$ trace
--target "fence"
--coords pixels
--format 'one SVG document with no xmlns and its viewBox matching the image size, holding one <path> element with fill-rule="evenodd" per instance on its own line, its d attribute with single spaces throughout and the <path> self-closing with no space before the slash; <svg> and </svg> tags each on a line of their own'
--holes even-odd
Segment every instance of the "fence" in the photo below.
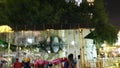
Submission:
<svg viewBox="0 0 120 68">
<path fill-rule="evenodd" d="M 120 68 L 120 57 L 115 57 L 117 58 L 102 58 L 95 60 L 90 60 L 85 62 L 85 68 Z"/>
</svg>

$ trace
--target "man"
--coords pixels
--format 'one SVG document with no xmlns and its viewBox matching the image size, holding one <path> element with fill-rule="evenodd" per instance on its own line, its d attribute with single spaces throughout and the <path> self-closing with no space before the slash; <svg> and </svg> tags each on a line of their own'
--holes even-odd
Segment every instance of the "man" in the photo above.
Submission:
<svg viewBox="0 0 120 68">
<path fill-rule="evenodd" d="M 18 58 L 16 58 L 16 61 L 14 63 L 13 68 L 22 68 L 22 63 L 20 63 Z"/>
<path fill-rule="evenodd" d="M 76 62 L 73 58 L 73 54 L 72 53 L 68 55 L 68 59 L 64 64 L 64 68 L 76 68 Z"/>
</svg>

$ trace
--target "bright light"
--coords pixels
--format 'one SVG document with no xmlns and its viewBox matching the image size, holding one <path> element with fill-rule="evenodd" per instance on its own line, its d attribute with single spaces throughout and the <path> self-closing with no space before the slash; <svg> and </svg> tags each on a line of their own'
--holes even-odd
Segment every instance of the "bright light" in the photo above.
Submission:
<svg viewBox="0 0 120 68">
<path fill-rule="evenodd" d="M 8 61 L 11 61 L 11 58 L 8 58 Z"/>
<path fill-rule="evenodd" d="M 94 3 L 94 0 L 87 0 L 87 1 L 89 4 L 89 6 L 94 5 L 93 1 Z"/>
<path fill-rule="evenodd" d="M 51 51 L 48 51 L 48 53 L 51 53 Z"/>
<path fill-rule="evenodd" d="M 31 38 L 27 38 L 27 42 L 31 44 L 33 43 L 33 39 Z"/>
<path fill-rule="evenodd" d="M 114 44 L 116 45 L 120 45 L 120 30 L 117 35 L 118 37 L 118 39 L 116 43 Z"/>
<path fill-rule="evenodd" d="M 80 6 L 80 3 L 82 3 L 82 0 L 74 0 L 76 1 L 78 6 Z"/>
<path fill-rule="evenodd" d="M 93 0 L 87 0 L 88 3 L 93 3 L 95 1 Z"/>
<path fill-rule="evenodd" d="M 4 47 L 4 45 L 2 43 L 0 46 Z"/>
<path fill-rule="evenodd" d="M 118 52 L 120 53 L 120 48 L 118 48 Z"/>
<path fill-rule="evenodd" d="M 106 45 L 106 44 L 102 44 L 101 47 L 107 46 Z"/>
<path fill-rule="evenodd" d="M 73 45 L 76 43 L 73 41 L 70 43 Z"/>
<path fill-rule="evenodd" d="M 21 46 L 19 49 L 21 50 Z"/>
</svg>

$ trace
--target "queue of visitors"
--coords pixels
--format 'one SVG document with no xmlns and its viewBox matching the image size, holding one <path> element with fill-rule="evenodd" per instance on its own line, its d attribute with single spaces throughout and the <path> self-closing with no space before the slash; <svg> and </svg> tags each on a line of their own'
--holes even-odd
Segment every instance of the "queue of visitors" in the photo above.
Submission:
<svg viewBox="0 0 120 68">
<path fill-rule="evenodd" d="M 74 58 L 73 54 L 69 54 L 67 58 L 58 58 L 52 61 L 48 61 L 40 59 L 35 60 L 34 63 L 29 62 L 31 61 L 29 56 L 28 58 L 27 56 L 26 60 L 25 58 L 21 61 L 20 62 L 19 58 L 15 58 L 14 62 L 12 64 L 12 68 L 56 68 L 53 66 L 58 65 L 59 65 L 59 68 L 81 68 L 77 66 L 80 66 L 78 61 L 79 59 L 78 60 L 74 59 Z M 8 67 L 3 67 L 3 66 L 2 62 L 0 68 L 6 68 Z M 77 56 L 80 57 L 80 56 L 81 55 Z"/>
</svg>

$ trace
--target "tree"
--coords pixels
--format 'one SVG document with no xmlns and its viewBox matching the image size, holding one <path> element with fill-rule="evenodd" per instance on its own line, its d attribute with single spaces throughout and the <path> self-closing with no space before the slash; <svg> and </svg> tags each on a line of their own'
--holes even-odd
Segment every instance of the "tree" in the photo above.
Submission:
<svg viewBox="0 0 120 68">
<path fill-rule="evenodd" d="M 0 24 L 3 24 L 1 23 L 6 22 L 6 24 L 15 25 L 23 25 L 27 24 L 31 25 L 36 24 L 34 25 L 45 24 L 56 24 L 60 23 L 63 24 L 67 23 L 68 24 L 75 23 L 80 24 L 85 26 L 83 27 L 92 27 L 96 29 L 95 36 L 96 34 L 97 38 L 93 40 L 96 40 L 99 44 L 99 42 L 103 42 L 105 40 L 109 43 L 114 43 L 116 39 L 117 32 L 115 28 L 110 24 L 109 25 L 108 21 L 107 12 L 106 14 L 104 4 L 103 0 L 95 0 L 94 5 L 89 6 L 89 4 L 84 0 L 83 3 L 80 4 L 80 6 L 75 5 L 75 2 L 73 0 L 67 3 L 65 0 L 56 1 L 56 0 L 23 0 L 3 0 L 3 4 L 0 8 L 4 7 L 4 10 L 0 10 Z M 90 14 L 88 13 L 93 13 L 92 19 L 91 17 L 90 19 Z"/>
<path fill-rule="evenodd" d="M 95 29 L 96 33 L 95 33 L 97 38 L 95 39 L 94 40 L 98 43 L 100 44 L 104 42 L 105 40 L 108 44 L 112 44 L 116 42 L 117 38 L 117 32 L 118 32 L 116 28 L 112 25 L 109 23 L 108 22 L 108 17 L 106 12 L 105 9 L 103 0 L 99 0 L 95 1 L 95 11 L 94 9 L 95 13 L 94 11 L 94 17 L 96 17 L 94 20 L 94 22 L 98 22 L 97 23 L 95 27 L 96 31 Z"/>
<path fill-rule="evenodd" d="M 36 20 L 36 16 L 40 15 L 38 13 L 39 4 L 37 0 L 34 1 L 30 0 L 19 0 L 21 1 L 15 0 L 6 0 L 4 1 L 5 11 L 7 16 L 9 20 L 9 23 L 11 23 L 11 25 L 15 25 L 28 24 L 28 23 L 31 24 L 31 22 L 35 22 L 34 19 Z"/>
<path fill-rule="evenodd" d="M 18 25 L 31 24 L 29 25 L 36 24 L 51 23 L 58 23 L 60 22 L 60 18 L 62 14 L 64 11 L 63 5 L 64 7 L 66 4 L 67 3 L 63 0 L 62 0 L 58 2 L 55 0 L 51 1 L 49 0 L 43 1 L 45 0 L 33 0 L 35 1 L 31 0 L 22 0 L 18 1 L 14 0 L 4 0 L 5 11 L 7 15 L 5 15 L 9 20 L 8 22 L 13 24 L 11 25 L 16 25 L 14 24 Z M 62 1 L 62 5 L 61 3 Z"/>
</svg>

